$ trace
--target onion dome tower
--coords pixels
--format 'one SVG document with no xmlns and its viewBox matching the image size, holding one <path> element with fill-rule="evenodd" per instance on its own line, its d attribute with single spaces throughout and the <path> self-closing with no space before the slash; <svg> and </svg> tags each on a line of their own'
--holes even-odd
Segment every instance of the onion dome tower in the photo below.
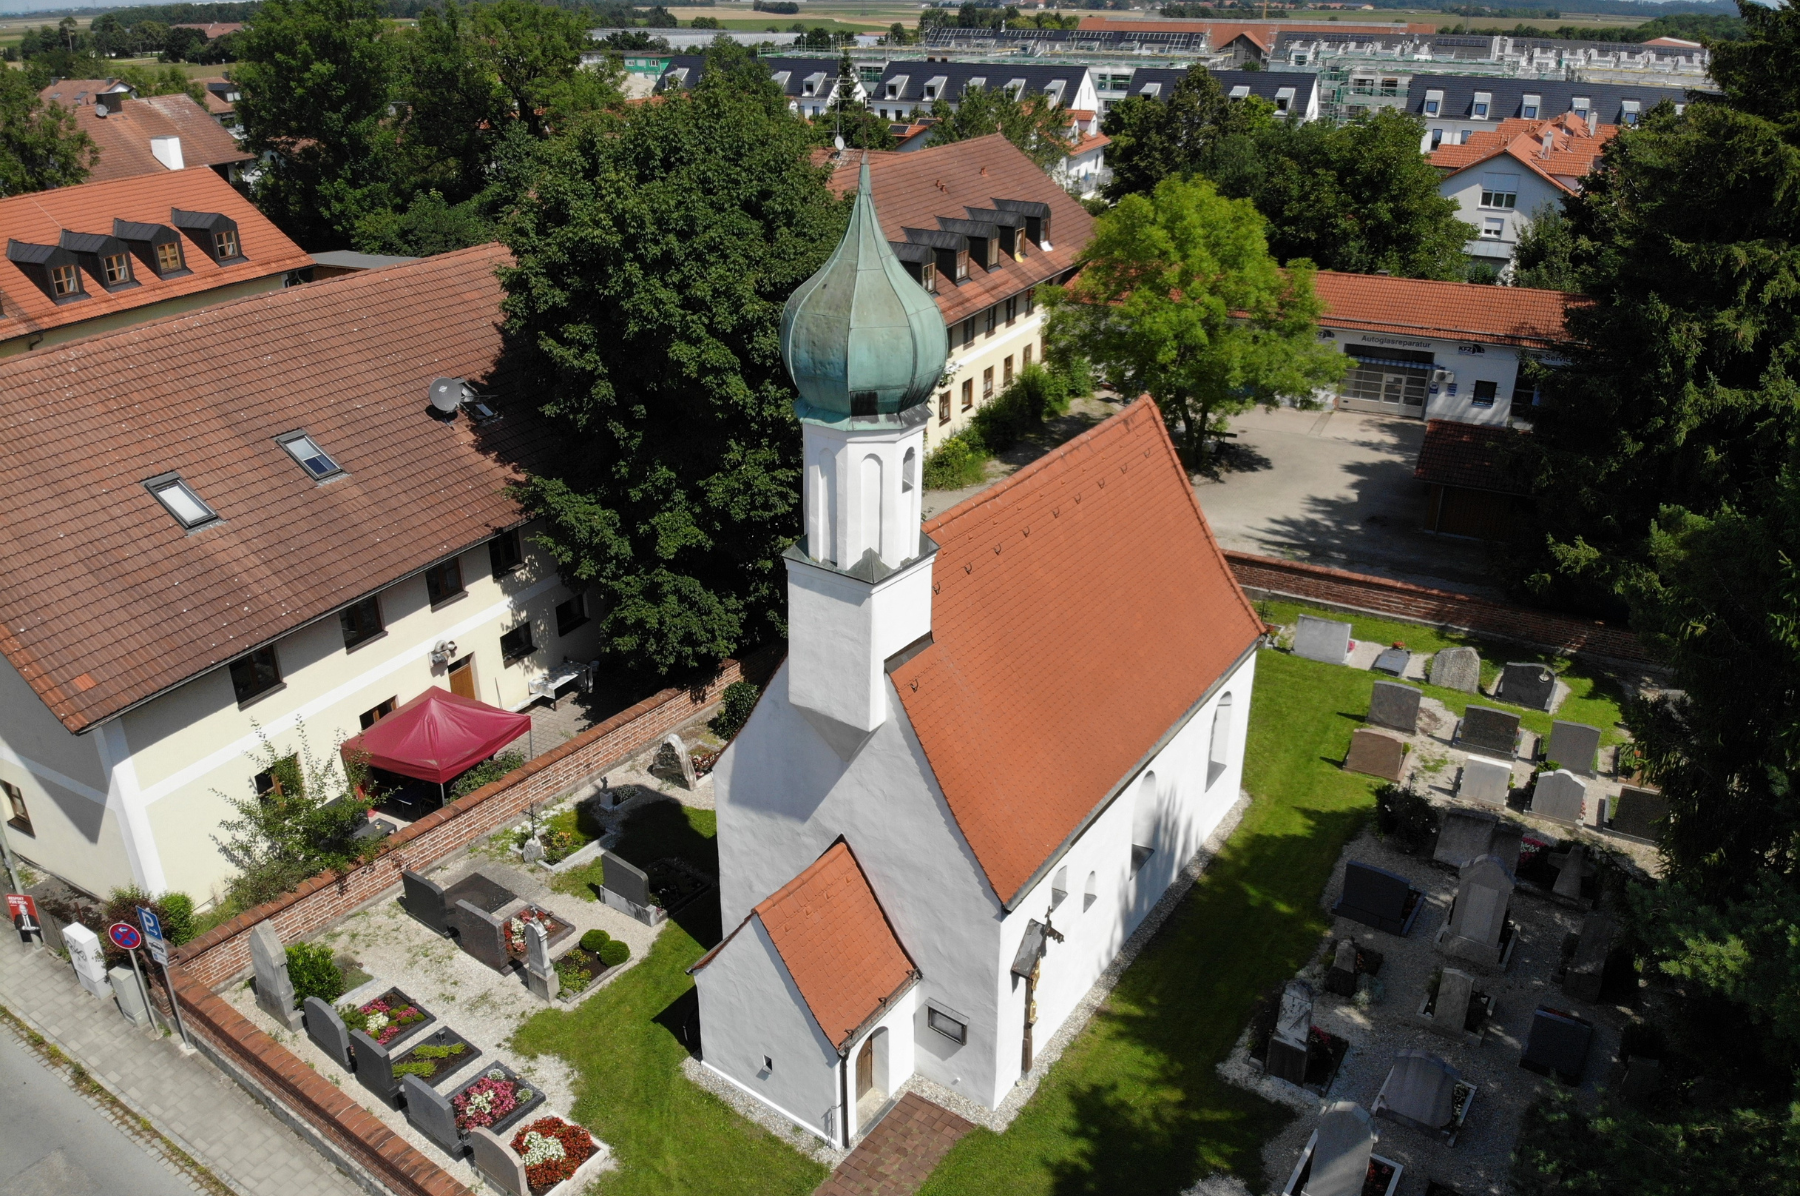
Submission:
<svg viewBox="0 0 1800 1196">
<path fill-rule="evenodd" d="M 936 303 L 896 258 L 877 219 L 866 155 L 846 234 L 827 262 L 789 297 L 782 316 L 781 351 L 800 396 L 795 405 L 804 437 L 804 537 L 788 552 L 790 641 L 789 670 L 790 699 L 846 760 L 885 718 L 888 706 L 883 661 L 899 651 L 929 642 L 931 561 L 937 548 L 921 531 L 922 464 L 929 399 L 949 355 L 946 330 Z"/>
</svg>

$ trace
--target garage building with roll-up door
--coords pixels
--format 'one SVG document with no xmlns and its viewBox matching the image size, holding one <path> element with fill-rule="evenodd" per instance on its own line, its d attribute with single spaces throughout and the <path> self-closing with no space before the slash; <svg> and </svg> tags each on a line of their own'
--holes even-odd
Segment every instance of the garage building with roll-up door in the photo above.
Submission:
<svg viewBox="0 0 1800 1196">
<path fill-rule="evenodd" d="M 1337 344 L 1351 362 L 1331 399 L 1337 409 L 1378 413 L 1398 417 L 1506 427 L 1529 422 L 1537 394 L 1527 365 L 1533 358 L 1555 360 L 1566 340 L 1566 307 L 1582 298 L 1555 291 L 1320 271 L 1314 285 L 1325 309 L 1319 320 L 1319 339 Z"/>
</svg>

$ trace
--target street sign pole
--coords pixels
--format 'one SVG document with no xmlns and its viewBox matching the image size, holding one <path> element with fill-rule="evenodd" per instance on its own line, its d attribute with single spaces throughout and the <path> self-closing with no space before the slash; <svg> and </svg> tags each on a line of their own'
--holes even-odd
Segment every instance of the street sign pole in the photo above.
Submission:
<svg viewBox="0 0 1800 1196">
<path fill-rule="evenodd" d="M 128 950 L 141 996 L 145 1004 L 146 1010 L 154 1028 L 158 1019 L 158 1014 L 153 1002 L 149 997 L 148 990 L 138 959 L 137 950 Z"/>
<path fill-rule="evenodd" d="M 138 912 L 146 943 L 154 960 L 161 966 L 177 1029 L 184 1045 L 192 1050 L 193 1045 L 179 1011 L 179 1004 L 170 974 L 167 942 L 163 935 L 160 921 L 155 912 L 147 908 L 139 907 Z"/>
</svg>

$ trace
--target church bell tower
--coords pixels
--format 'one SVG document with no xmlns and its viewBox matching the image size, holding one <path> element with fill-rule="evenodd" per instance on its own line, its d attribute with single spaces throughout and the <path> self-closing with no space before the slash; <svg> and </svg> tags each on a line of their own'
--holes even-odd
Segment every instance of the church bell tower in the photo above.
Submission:
<svg viewBox="0 0 1800 1196">
<path fill-rule="evenodd" d="M 948 358 L 947 334 L 937 305 L 895 256 L 877 221 L 866 157 L 847 231 L 829 260 L 791 296 L 784 309 L 781 332 L 783 356 L 800 396 L 795 405 L 803 430 L 804 537 L 788 551 L 790 699 L 841 757 L 849 760 L 886 717 L 885 668 L 887 660 L 930 643 L 931 568 L 937 547 L 921 530 L 922 469 L 928 401 Z"/>
</svg>

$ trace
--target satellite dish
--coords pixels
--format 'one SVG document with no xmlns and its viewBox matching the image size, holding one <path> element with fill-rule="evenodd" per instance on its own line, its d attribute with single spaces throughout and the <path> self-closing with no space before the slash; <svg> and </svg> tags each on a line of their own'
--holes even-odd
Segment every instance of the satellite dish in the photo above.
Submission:
<svg viewBox="0 0 1800 1196">
<path fill-rule="evenodd" d="M 430 386 L 429 397 L 431 405 L 438 414 L 447 417 L 454 417 L 463 400 L 465 387 L 462 378 L 437 378 Z"/>
<path fill-rule="evenodd" d="M 846 148 L 845 142 L 841 134 L 834 135 L 834 144 L 837 152 L 841 154 Z"/>
</svg>

